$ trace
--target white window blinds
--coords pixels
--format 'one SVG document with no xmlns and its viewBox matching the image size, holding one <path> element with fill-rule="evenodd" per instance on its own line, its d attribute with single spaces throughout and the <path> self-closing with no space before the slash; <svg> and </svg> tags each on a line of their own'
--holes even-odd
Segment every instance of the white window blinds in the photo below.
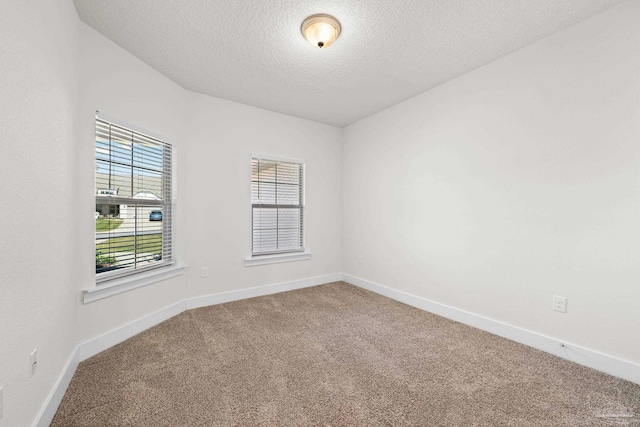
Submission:
<svg viewBox="0 0 640 427">
<path fill-rule="evenodd" d="M 172 263 L 172 144 L 96 117 L 95 159 L 96 175 L 96 225 L 95 242 L 97 283 L 167 265 Z"/>
<path fill-rule="evenodd" d="M 266 159 L 252 158 L 251 190 L 252 206 L 252 255 L 262 255 L 282 253 L 304 251 L 303 231 L 304 225 L 304 164 L 285 162 Z"/>
</svg>

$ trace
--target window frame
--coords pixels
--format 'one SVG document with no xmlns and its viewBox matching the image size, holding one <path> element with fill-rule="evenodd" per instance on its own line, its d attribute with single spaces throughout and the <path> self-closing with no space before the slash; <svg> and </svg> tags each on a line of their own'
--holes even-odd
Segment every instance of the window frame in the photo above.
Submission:
<svg viewBox="0 0 640 427">
<path fill-rule="evenodd" d="M 250 190 L 251 220 L 250 246 L 251 250 L 251 255 L 245 258 L 245 266 L 258 265 L 307 259 L 312 257 L 306 246 L 306 178 L 307 166 L 304 161 L 298 159 L 294 159 L 265 155 L 258 155 L 252 154 L 250 158 L 250 188 L 253 184 L 253 165 L 255 160 L 259 161 L 272 162 L 278 164 L 294 165 L 299 168 L 300 177 L 298 181 L 299 188 L 299 204 L 295 205 L 281 204 L 277 203 L 276 199 L 274 203 L 254 203 L 253 196 Z M 299 218 L 300 228 L 300 247 L 293 249 L 286 249 L 271 251 L 256 252 L 254 249 L 254 208 L 265 209 L 269 209 L 288 208 L 300 210 Z M 278 185 L 276 181 L 274 188 Z"/>
<path fill-rule="evenodd" d="M 176 218 L 176 145 L 174 141 L 168 138 L 118 119 L 97 112 L 94 121 L 94 156 L 94 200 L 95 204 L 119 204 L 124 203 L 130 206 L 148 207 L 152 206 L 160 206 L 163 213 L 162 226 L 162 239 L 161 260 L 145 266 L 136 265 L 119 270 L 95 273 L 95 288 L 85 291 L 84 301 L 88 302 L 158 281 L 183 273 L 184 266 L 177 266 L 175 230 Z M 162 199 L 150 201 L 142 198 L 124 197 L 106 194 L 98 194 L 97 172 L 98 168 L 98 163 L 96 154 L 98 127 L 99 122 L 115 126 L 126 131 L 158 142 L 158 146 L 162 148 L 162 174 L 160 179 L 163 184 Z M 168 177 L 164 170 L 168 166 L 169 170 Z M 94 240 L 97 235 L 94 230 Z M 97 248 L 94 242 L 94 250 Z"/>
</svg>

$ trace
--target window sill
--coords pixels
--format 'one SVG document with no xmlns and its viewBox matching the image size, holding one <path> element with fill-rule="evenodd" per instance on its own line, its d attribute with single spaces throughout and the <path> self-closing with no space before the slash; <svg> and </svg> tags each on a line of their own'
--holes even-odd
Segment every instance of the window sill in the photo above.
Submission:
<svg viewBox="0 0 640 427">
<path fill-rule="evenodd" d="M 184 274 L 185 265 L 174 265 L 165 268 L 161 268 L 111 281 L 105 283 L 83 291 L 83 303 L 88 303 L 115 295 L 148 285 L 163 280 L 164 280 Z"/>
<path fill-rule="evenodd" d="M 244 263 L 245 267 L 278 263 L 306 260 L 311 259 L 311 253 L 306 251 L 302 252 L 279 254 L 268 255 L 254 256 L 250 256 L 245 258 Z"/>
</svg>

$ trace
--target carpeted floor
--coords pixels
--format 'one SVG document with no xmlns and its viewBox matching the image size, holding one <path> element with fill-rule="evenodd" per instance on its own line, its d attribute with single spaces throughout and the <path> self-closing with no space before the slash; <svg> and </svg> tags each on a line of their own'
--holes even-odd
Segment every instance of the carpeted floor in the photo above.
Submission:
<svg viewBox="0 0 640 427">
<path fill-rule="evenodd" d="M 413 426 L 640 426 L 640 386 L 615 378 L 464 325 L 419 310 L 344 283 L 336 283 L 187 311 L 80 364 L 53 421 L 52 426 L 304 426 L 308 425 Z"/>
</svg>

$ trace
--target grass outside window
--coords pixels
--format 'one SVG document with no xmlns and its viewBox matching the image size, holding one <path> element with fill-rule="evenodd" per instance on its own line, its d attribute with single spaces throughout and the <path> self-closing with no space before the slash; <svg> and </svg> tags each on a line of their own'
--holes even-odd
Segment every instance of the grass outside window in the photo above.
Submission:
<svg viewBox="0 0 640 427">
<path fill-rule="evenodd" d="M 109 231 L 120 227 L 125 220 L 118 218 L 96 218 L 96 232 L 105 231 Z"/>
</svg>

